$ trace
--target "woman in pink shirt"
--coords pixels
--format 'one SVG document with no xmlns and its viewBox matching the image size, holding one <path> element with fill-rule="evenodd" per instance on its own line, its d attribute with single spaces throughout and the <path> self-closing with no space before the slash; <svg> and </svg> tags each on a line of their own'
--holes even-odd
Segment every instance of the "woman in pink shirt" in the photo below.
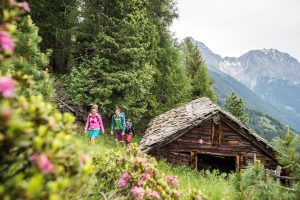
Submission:
<svg viewBox="0 0 300 200">
<path fill-rule="evenodd" d="M 104 135 L 105 133 L 105 132 L 101 116 L 100 115 L 98 112 L 98 107 L 97 105 L 93 105 L 91 109 L 91 113 L 89 113 L 89 114 L 86 121 L 85 131 L 86 135 L 88 133 L 92 144 L 95 144 L 95 138 L 99 136 L 100 130 L 101 128 L 101 131 Z"/>
</svg>

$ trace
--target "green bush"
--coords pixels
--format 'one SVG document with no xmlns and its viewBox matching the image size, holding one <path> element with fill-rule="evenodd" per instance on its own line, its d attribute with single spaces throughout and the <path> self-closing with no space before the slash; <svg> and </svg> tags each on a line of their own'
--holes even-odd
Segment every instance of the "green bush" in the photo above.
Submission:
<svg viewBox="0 0 300 200">
<path fill-rule="evenodd" d="M 0 118 L 1 122 L 0 131 L 0 164 L 0 198 L 17 199 L 41 199 L 59 197 L 65 198 L 72 196 L 76 196 L 81 192 L 80 188 L 86 182 L 85 175 L 91 172 L 92 169 L 91 164 L 84 154 L 80 147 L 80 142 L 72 137 L 74 117 L 67 113 L 63 114 L 55 111 L 52 105 L 44 102 L 42 96 L 32 96 L 28 99 L 22 96 L 15 98 L 0 98 Z"/>
<path fill-rule="evenodd" d="M 0 199 L 60 199 L 77 198 L 85 193 L 85 184 L 88 184 L 87 175 L 92 172 L 91 159 L 83 153 L 80 142 L 72 137 L 72 133 L 74 133 L 74 117 L 69 113 L 62 114 L 56 111 L 53 105 L 45 102 L 43 96 L 47 92 L 36 87 L 47 83 L 47 75 L 38 75 L 43 73 L 38 68 L 44 59 L 43 54 L 39 52 L 38 43 L 30 43 L 30 39 L 29 35 L 38 37 L 36 31 L 32 34 L 26 35 L 26 30 L 32 25 L 29 19 L 26 17 L 23 25 L 24 31 L 15 32 L 15 21 L 24 10 L 27 11 L 29 8 L 26 2 L 21 3 L 13 1 L 0 1 L 0 31 L 0 122 Z M 29 45 L 20 45 L 27 42 Z M 16 44 L 14 42 L 20 39 Z"/>
<path fill-rule="evenodd" d="M 94 157 L 94 166 L 96 173 L 96 179 L 97 179 L 94 190 L 99 194 L 99 192 L 104 192 L 107 196 L 111 196 L 116 199 L 179 199 L 180 193 L 178 190 L 179 182 L 177 178 L 170 176 L 166 176 L 157 169 L 157 164 L 155 159 L 147 155 L 142 154 L 136 145 L 132 145 L 127 155 L 124 155 L 110 151 L 104 156 L 101 153 Z"/>
<path fill-rule="evenodd" d="M 285 199 L 286 195 L 282 190 L 279 184 L 275 182 L 274 178 L 270 175 L 266 173 L 263 164 L 259 160 L 255 160 L 254 164 L 245 169 L 240 173 L 235 173 L 231 179 L 231 182 L 235 190 L 234 195 L 234 199 L 249 199 L 254 200 L 258 199 L 262 200 L 275 199 L 273 200 Z"/>
</svg>

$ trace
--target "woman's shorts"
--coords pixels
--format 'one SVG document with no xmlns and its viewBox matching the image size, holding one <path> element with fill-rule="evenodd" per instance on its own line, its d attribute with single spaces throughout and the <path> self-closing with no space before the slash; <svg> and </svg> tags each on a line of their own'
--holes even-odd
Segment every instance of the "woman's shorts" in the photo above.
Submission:
<svg viewBox="0 0 300 200">
<path fill-rule="evenodd" d="M 129 135 L 125 135 L 125 136 L 124 139 L 125 137 L 125 142 L 128 143 L 132 142 L 131 141 L 132 136 L 128 134 Z"/>
<path fill-rule="evenodd" d="M 100 133 L 100 130 L 98 129 L 96 130 L 88 130 L 89 136 L 90 138 L 94 137 L 98 137 Z"/>
<path fill-rule="evenodd" d="M 114 138 L 117 140 L 121 141 L 122 139 L 122 131 L 120 130 L 115 130 L 114 133 Z"/>
</svg>

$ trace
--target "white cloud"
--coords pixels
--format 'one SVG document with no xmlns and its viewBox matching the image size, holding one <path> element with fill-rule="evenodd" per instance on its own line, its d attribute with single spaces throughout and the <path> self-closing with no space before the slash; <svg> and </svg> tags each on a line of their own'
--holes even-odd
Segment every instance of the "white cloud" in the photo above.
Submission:
<svg viewBox="0 0 300 200">
<path fill-rule="evenodd" d="M 178 0 L 179 19 L 174 21 L 171 31 L 175 32 L 175 36 L 181 39 L 188 36 L 191 36 L 198 40 L 203 42 L 215 52 L 225 56 L 239 56 L 249 50 L 255 49 L 274 48 L 286 52 L 300 60 L 300 0 Z"/>
</svg>

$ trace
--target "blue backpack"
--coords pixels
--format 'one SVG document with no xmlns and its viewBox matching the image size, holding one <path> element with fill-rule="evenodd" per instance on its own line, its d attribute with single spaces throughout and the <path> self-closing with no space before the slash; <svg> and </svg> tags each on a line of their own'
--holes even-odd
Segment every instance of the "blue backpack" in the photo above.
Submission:
<svg viewBox="0 0 300 200">
<path fill-rule="evenodd" d="M 124 112 L 122 112 L 121 111 L 120 116 L 124 118 L 125 122 L 126 120 L 126 116 Z"/>
</svg>

